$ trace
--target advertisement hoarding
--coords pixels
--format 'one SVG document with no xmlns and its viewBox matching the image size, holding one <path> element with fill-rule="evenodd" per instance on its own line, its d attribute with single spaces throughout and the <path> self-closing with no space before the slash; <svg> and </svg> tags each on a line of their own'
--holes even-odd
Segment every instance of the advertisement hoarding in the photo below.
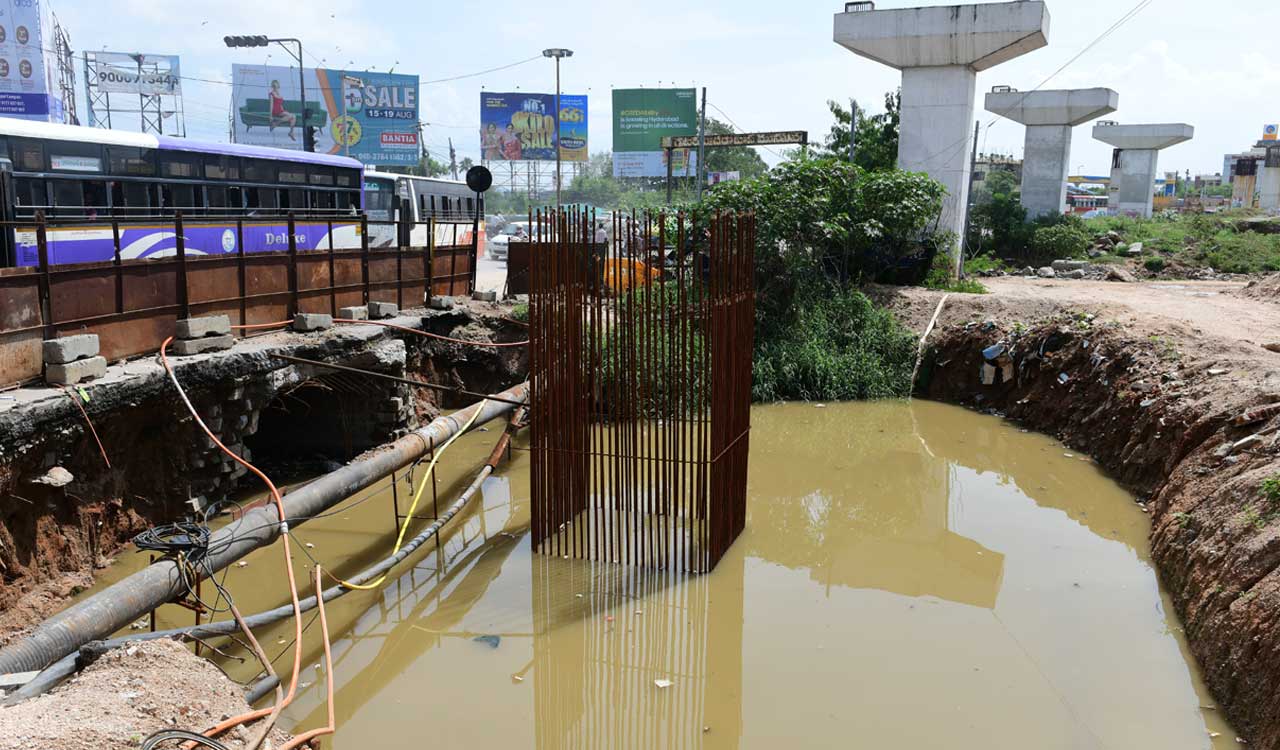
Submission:
<svg viewBox="0 0 1280 750">
<path fill-rule="evenodd" d="M 1275 141 L 1278 137 L 1278 133 L 1280 133 L 1280 125 L 1274 124 L 1266 124 L 1264 127 L 1263 136 L 1262 140 L 1267 141 Z"/>
<path fill-rule="evenodd" d="M 179 58 L 173 55 L 155 55 L 136 53 L 102 52 L 91 53 L 95 63 L 93 70 L 94 84 L 100 92 L 161 96 L 181 96 L 181 84 Z"/>
<path fill-rule="evenodd" d="M 483 159 L 487 161 L 555 161 L 557 145 L 562 161 L 586 161 L 588 154 L 587 95 L 560 94 L 561 109 L 558 138 L 556 134 L 555 94 L 512 92 L 481 92 L 480 101 L 481 142 Z"/>
<path fill-rule="evenodd" d="M 416 165 L 419 160 L 419 78 L 413 75 L 306 68 L 303 72 L 310 125 L 317 127 L 316 152 L 346 155 L 370 165 Z M 236 143 L 302 150 L 302 108 L 298 70 L 287 66 L 233 65 L 233 139 Z M 344 95 L 344 76 L 352 80 L 347 82 Z"/>
<path fill-rule="evenodd" d="M 697 134 L 697 95 L 693 88 L 681 89 L 616 89 L 612 92 L 613 118 L 613 172 L 615 177 L 663 177 L 667 174 L 666 153 L 661 146 L 661 138 L 672 136 L 692 136 Z M 678 149 L 673 152 L 672 172 L 677 176 L 692 174 L 696 167 L 696 152 L 691 149 Z"/>
<path fill-rule="evenodd" d="M 56 64 L 53 52 L 52 21 L 47 4 L 39 0 L 0 0 L 0 116 L 56 122 L 64 122 L 63 104 L 54 80 Z"/>
</svg>

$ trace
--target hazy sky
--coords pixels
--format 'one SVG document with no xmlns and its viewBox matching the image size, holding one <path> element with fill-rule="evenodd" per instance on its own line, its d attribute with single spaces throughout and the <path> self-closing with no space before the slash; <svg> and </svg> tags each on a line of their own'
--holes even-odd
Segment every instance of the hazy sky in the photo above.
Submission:
<svg viewBox="0 0 1280 750">
<path fill-rule="evenodd" d="M 569 47 L 576 54 L 562 65 L 563 91 L 590 95 L 590 151 L 609 149 L 611 87 L 707 86 L 711 114 L 747 130 L 807 129 L 815 141 L 831 126 L 825 100 L 852 98 L 880 110 L 884 92 L 898 86 L 898 72 L 857 56 L 832 43 L 832 18 L 843 2 L 736 0 L 651 0 L 647 2 L 503 0 L 357 3 L 315 0 L 306 3 L 224 0 L 218 4 L 159 2 L 148 0 L 53 0 L 55 12 L 70 32 L 73 48 L 180 54 L 184 76 L 228 82 L 232 62 L 289 64 L 283 50 L 228 50 L 220 39 L 227 34 L 262 34 L 302 37 L 310 65 L 416 73 L 422 78 L 422 119 L 428 122 L 427 145 L 439 158 L 451 136 L 461 156 L 478 157 L 478 95 L 481 90 L 551 91 L 555 87 L 552 62 L 541 58 L 498 72 L 441 83 L 427 82 L 472 73 L 535 57 L 545 46 Z M 1122 122 L 1188 122 L 1196 126 L 1196 139 L 1161 153 L 1160 168 L 1212 173 L 1221 171 L 1222 155 L 1251 146 L 1267 122 L 1280 122 L 1280 70 L 1265 31 L 1280 26 L 1280 5 L 1272 0 L 1157 0 L 1048 83 L 1045 88 L 1110 86 L 1120 93 L 1120 109 L 1111 117 Z M 1024 91 L 1033 88 L 1136 5 L 1138 0 L 1049 0 L 1050 38 L 1047 47 L 978 75 L 978 98 L 993 85 L 1007 84 Z M 186 80 L 188 135 L 226 141 L 230 85 Z M 1088 125 L 1076 129 L 1071 168 L 1096 173 L 1108 169 L 1110 148 L 1092 140 Z M 1003 119 L 983 132 L 983 151 L 1022 154 L 1023 128 Z M 938 3 L 915 0 L 878 0 L 879 9 Z"/>
</svg>

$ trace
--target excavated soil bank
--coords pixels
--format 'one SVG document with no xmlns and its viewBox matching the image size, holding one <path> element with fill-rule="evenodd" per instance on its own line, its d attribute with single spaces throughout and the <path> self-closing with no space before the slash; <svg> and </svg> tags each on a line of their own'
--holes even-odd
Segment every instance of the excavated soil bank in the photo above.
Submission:
<svg viewBox="0 0 1280 750">
<path fill-rule="evenodd" d="M 1280 407 L 1265 408 L 1280 401 L 1280 355 L 1264 349 L 1258 340 L 1280 332 L 1280 310 L 1236 296 L 1235 288 L 1182 287 L 1161 298 L 1151 285 L 1097 284 L 1086 287 L 1025 283 L 1005 294 L 950 296 L 928 348 L 917 387 L 921 395 L 989 411 L 1058 437 L 1075 449 L 1089 454 L 1115 478 L 1136 493 L 1152 519 L 1151 550 L 1208 684 L 1234 726 L 1254 747 L 1280 748 L 1280 546 L 1280 503 L 1267 500 L 1259 488 L 1265 478 L 1280 474 Z M 872 293 L 918 331 L 925 327 L 942 295 L 924 290 L 872 289 Z M 1003 343 L 1011 376 L 1006 383 L 997 365 L 993 384 L 983 386 L 984 349 Z M 1237 419 L 1250 411 L 1256 419 Z"/>
<path fill-rule="evenodd" d="M 33 750 L 41 747 L 62 750 L 112 750 L 138 747 L 142 740 L 158 730 L 175 728 L 198 732 L 250 709 L 239 686 L 227 679 L 212 663 L 193 654 L 177 642 L 164 640 L 145 642 L 107 652 L 77 676 L 45 695 L 9 708 L 0 708 L 0 750 Z M 238 750 L 258 731 L 257 723 L 231 730 L 218 738 L 227 747 Z M 275 728 L 262 747 L 268 747 L 288 741 L 289 735 Z"/>
<path fill-rule="evenodd" d="M 249 488 L 251 478 L 200 434 L 156 362 L 146 359 L 115 366 L 106 379 L 86 384 L 86 408 L 111 463 L 109 469 L 71 395 L 47 389 L 10 391 L 14 399 L 0 405 L 0 646 L 21 635 L 33 624 L 63 608 L 70 597 L 93 583 L 93 571 L 106 565 L 136 533 L 153 524 L 177 520 Z M 274 333 L 242 341 L 231 352 L 172 361 L 196 408 L 226 444 L 287 477 L 291 468 L 316 473 L 429 421 L 443 410 L 471 402 L 467 399 L 360 376 L 283 363 L 266 355 L 274 351 L 484 392 L 497 391 L 521 381 L 526 366 L 524 348 L 480 349 L 371 326 L 343 326 L 318 334 Z M 511 341 L 525 338 L 525 329 L 505 319 L 510 307 L 475 303 L 448 311 L 432 311 L 398 319 L 397 323 L 469 340 Z M 282 435 L 305 435 L 299 450 L 286 450 Z"/>
</svg>

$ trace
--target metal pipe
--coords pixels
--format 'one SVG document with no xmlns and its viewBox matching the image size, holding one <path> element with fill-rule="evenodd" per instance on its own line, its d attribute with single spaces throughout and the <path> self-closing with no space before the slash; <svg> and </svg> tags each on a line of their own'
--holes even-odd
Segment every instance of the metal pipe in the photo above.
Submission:
<svg viewBox="0 0 1280 750">
<path fill-rule="evenodd" d="M 382 560 L 353 577 L 350 582 L 359 585 L 383 574 L 405 559 L 441 529 L 451 519 L 466 506 L 493 472 L 527 412 L 523 408 L 517 412 L 496 444 L 489 458 L 474 480 L 452 505 L 434 522 L 405 544 L 398 553 Z M 228 635 L 242 626 L 233 619 L 193 626 L 136 634 L 88 644 L 88 650 L 98 654 L 131 642 L 187 635 L 197 638 L 205 638 Z M 76 650 L 51 665 L 9 697 L 1 705 L 12 705 L 43 694 L 80 669 L 80 653 Z M 243 618 L 243 627 L 250 628 L 263 627 L 293 616 L 292 604 L 288 604 Z M 247 693 L 246 702 L 253 704 L 278 684 L 278 676 L 268 676 L 253 685 Z M 339 584 L 324 590 L 321 597 L 328 602 L 355 590 Z M 317 597 L 313 596 L 299 601 L 300 612 L 306 612 L 317 607 Z"/>
<path fill-rule="evenodd" d="M 178 597 L 186 590 L 182 575 L 173 561 L 161 560 L 46 620 L 25 638 L 0 649 L 0 673 L 41 670 L 92 641 L 102 639 L 159 606 Z M 430 444 L 439 444 L 453 436 L 469 420 L 474 410 L 480 410 L 473 427 L 479 426 L 516 408 L 512 404 L 494 401 L 485 401 L 436 420 L 432 423 L 285 496 L 284 501 L 288 524 L 300 524 L 410 463 L 425 454 Z M 274 505 L 265 505 L 249 512 L 212 535 L 202 566 L 208 572 L 219 571 L 254 550 L 275 541 L 281 529 Z M 495 395 L 510 401 L 527 398 L 527 382 Z M 400 552 L 407 555 L 408 545 Z"/>
</svg>

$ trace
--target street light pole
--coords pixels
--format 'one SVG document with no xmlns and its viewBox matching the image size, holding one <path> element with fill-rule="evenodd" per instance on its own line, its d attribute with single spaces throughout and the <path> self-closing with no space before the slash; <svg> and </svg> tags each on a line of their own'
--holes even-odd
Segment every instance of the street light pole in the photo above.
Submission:
<svg viewBox="0 0 1280 750">
<path fill-rule="evenodd" d="M 556 152 L 556 203 L 558 209 L 561 205 L 562 163 L 560 140 L 561 108 L 560 63 L 561 58 L 573 56 L 572 50 L 560 48 L 550 48 L 543 50 L 543 56 L 555 59 L 556 80 L 555 115 L 555 123 L 554 140 Z"/>
<path fill-rule="evenodd" d="M 344 145 L 344 156 L 350 158 L 350 145 L 351 141 L 349 133 L 348 120 L 347 85 L 354 85 L 358 90 L 362 90 L 365 84 L 363 80 L 348 75 L 344 72 L 342 78 L 342 109 L 341 113 L 342 123 L 341 129 Z"/>
</svg>

